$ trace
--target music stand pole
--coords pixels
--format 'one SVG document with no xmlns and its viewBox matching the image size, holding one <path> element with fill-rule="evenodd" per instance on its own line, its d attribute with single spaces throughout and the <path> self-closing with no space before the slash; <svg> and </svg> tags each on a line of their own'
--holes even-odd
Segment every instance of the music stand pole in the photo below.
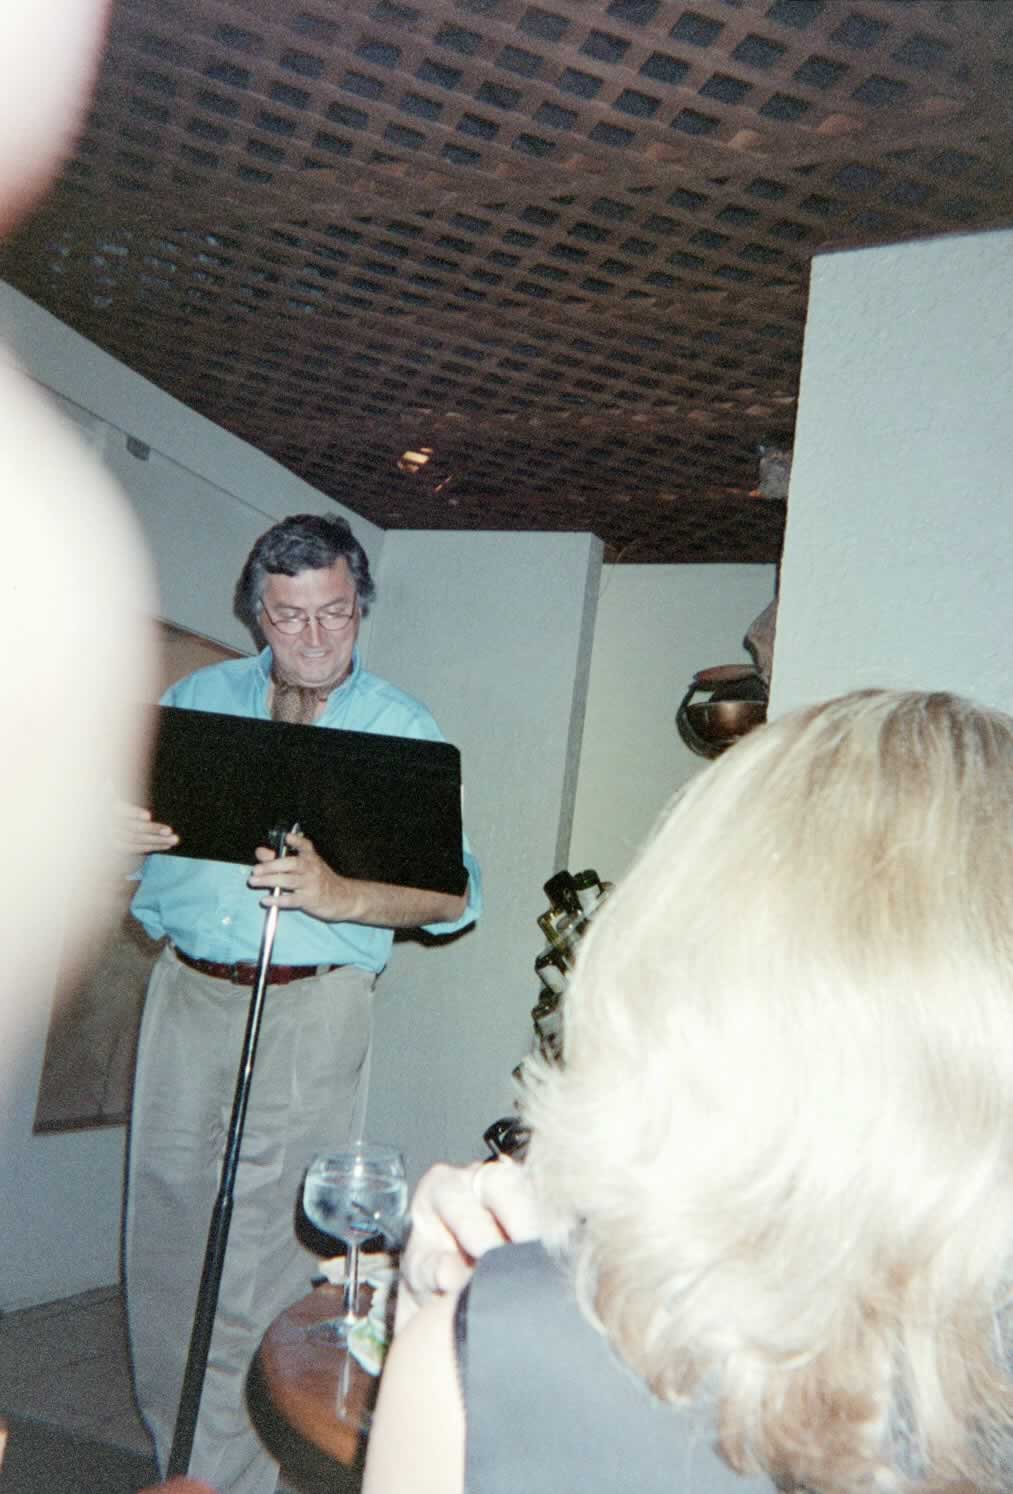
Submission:
<svg viewBox="0 0 1013 1494">
<path fill-rule="evenodd" d="M 221 1175 L 219 1190 L 211 1217 L 201 1279 L 171 1450 L 166 1473 L 167 1478 L 188 1473 L 223 1270 L 233 1207 L 234 1189 L 267 985 L 267 976 L 280 910 L 275 900 L 266 909 L 254 986 L 249 1009 Z M 284 854 L 286 831 L 272 832 L 272 842 L 277 855 Z"/>
</svg>

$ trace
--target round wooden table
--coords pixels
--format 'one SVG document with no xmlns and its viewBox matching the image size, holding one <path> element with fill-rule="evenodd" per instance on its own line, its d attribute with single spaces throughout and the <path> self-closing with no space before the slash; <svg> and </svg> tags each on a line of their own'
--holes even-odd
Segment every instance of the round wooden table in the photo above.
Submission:
<svg viewBox="0 0 1013 1494">
<path fill-rule="evenodd" d="M 312 1329 L 341 1312 L 343 1289 L 326 1283 L 280 1314 L 273 1322 L 261 1342 L 258 1358 L 262 1381 L 274 1408 L 299 1435 L 340 1464 L 350 1467 L 360 1461 L 378 1383 L 340 1344 L 312 1337 Z M 368 1289 L 363 1286 L 359 1310 L 368 1311 Z M 339 1400 L 344 1408 L 339 1414 Z"/>
</svg>

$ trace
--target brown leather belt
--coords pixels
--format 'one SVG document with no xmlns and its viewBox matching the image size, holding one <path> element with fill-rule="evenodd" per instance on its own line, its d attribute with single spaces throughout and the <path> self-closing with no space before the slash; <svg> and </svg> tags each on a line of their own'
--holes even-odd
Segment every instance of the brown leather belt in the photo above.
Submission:
<svg viewBox="0 0 1013 1494">
<path fill-rule="evenodd" d="M 256 983 L 258 966 L 255 962 L 238 962 L 231 964 L 195 958 L 174 946 L 175 957 L 185 965 L 204 975 L 228 981 L 233 984 L 252 987 Z M 337 964 L 309 965 L 292 966 L 272 965 L 267 968 L 267 983 L 271 985 L 283 985 L 297 980 L 321 976 L 344 967 Z"/>
</svg>

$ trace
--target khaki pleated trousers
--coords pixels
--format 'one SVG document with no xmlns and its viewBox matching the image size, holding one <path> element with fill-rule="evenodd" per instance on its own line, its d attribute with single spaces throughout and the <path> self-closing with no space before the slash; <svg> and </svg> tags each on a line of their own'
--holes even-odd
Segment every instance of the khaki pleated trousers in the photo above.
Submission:
<svg viewBox="0 0 1013 1494">
<path fill-rule="evenodd" d="M 261 1338 L 274 1316 L 308 1291 L 317 1261 L 295 1239 L 294 1216 L 304 1171 L 314 1153 L 335 1148 L 361 1134 L 368 1081 L 373 975 L 353 966 L 267 990 L 245 1125 L 227 1253 L 190 1469 L 225 1494 L 272 1494 L 279 1471 L 252 1428 L 245 1401 L 245 1379 Z M 128 1321 L 136 1395 L 164 1474 L 171 1446 L 210 1219 L 216 1197 L 251 997 L 251 990 L 202 975 L 181 964 L 167 948 L 156 963 L 146 997 L 138 1053 L 130 1136 L 125 1238 Z"/>
</svg>

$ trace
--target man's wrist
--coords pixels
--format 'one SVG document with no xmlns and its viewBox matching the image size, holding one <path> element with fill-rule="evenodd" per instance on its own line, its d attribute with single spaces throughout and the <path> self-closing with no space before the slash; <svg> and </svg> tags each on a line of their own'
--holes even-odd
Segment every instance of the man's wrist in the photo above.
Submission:
<svg viewBox="0 0 1013 1494">
<path fill-rule="evenodd" d="M 366 905 L 365 888 L 363 883 L 334 874 L 333 891 L 326 921 L 334 923 L 351 923 L 364 922 L 368 909 Z"/>
</svg>

